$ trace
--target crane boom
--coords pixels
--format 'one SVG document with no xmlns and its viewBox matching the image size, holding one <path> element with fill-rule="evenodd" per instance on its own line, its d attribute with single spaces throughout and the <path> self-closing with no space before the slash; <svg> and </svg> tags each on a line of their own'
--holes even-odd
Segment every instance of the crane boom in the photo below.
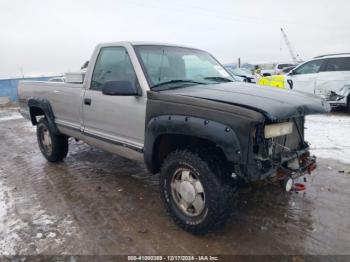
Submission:
<svg viewBox="0 0 350 262">
<path fill-rule="evenodd" d="M 288 38 L 286 33 L 284 32 L 283 28 L 280 28 L 283 38 L 288 49 L 293 61 L 293 63 L 297 64 L 301 62 L 302 62 L 302 60 L 298 54 L 295 54 L 295 53 Z"/>
</svg>

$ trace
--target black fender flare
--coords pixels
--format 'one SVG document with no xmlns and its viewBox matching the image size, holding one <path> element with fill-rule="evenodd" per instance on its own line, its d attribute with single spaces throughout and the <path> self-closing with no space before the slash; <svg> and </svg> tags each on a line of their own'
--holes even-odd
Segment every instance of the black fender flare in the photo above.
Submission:
<svg viewBox="0 0 350 262">
<path fill-rule="evenodd" d="M 47 99 L 41 98 L 33 97 L 28 100 L 28 106 L 30 114 L 31 121 L 33 125 L 37 125 L 36 114 L 35 116 L 32 112 L 32 108 L 37 108 L 41 109 L 44 113 L 50 127 L 52 131 L 56 134 L 60 134 L 60 133 L 54 121 L 55 117 L 50 103 Z"/>
<path fill-rule="evenodd" d="M 186 135 L 208 140 L 216 144 L 224 153 L 228 161 L 235 163 L 240 163 L 242 159 L 239 140 L 234 130 L 226 125 L 218 122 L 196 117 L 183 116 L 179 115 L 163 115 L 152 118 L 147 124 L 145 132 L 144 157 L 146 166 L 150 172 L 154 173 L 158 172 L 157 168 L 154 166 L 153 155 L 155 148 L 155 143 L 160 136 L 165 134 Z"/>
</svg>

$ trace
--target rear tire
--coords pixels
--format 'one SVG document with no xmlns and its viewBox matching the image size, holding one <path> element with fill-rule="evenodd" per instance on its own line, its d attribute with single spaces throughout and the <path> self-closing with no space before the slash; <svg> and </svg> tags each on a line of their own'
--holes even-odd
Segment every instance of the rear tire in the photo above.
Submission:
<svg viewBox="0 0 350 262">
<path fill-rule="evenodd" d="M 224 168 L 220 168 L 219 162 L 211 161 L 216 164 L 214 168 L 210 161 L 204 161 L 205 158 L 215 160 L 216 154 L 207 154 L 203 157 L 198 153 L 194 153 L 187 150 L 175 150 L 165 159 L 161 168 L 160 177 L 160 186 L 161 196 L 168 214 L 171 216 L 176 224 L 185 230 L 193 234 L 205 234 L 209 231 L 222 227 L 231 214 L 232 209 L 234 188 L 227 183 L 222 180 Z"/>
<path fill-rule="evenodd" d="M 49 162 L 56 162 L 61 161 L 67 156 L 68 150 L 68 136 L 54 134 L 48 123 L 48 121 L 44 118 L 39 120 L 37 127 L 37 139 L 39 147 L 41 152 L 44 156 Z"/>
</svg>

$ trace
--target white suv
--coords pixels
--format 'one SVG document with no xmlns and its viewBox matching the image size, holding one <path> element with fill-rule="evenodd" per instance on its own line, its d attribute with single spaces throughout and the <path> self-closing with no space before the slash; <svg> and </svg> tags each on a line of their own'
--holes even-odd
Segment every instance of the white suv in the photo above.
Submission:
<svg viewBox="0 0 350 262">
<path fill-rule="evenodd" d="M 348 110 L 350 110 L 350 53 L 344 53 L 340 54 L 336 54 L 319 56 L 298 66 L 289 73 L 287 77 L 287 81 L 291 89 L 298 91 L 318 95 L 326 99 L 330 103 L 332 107 L 341 106 L 347 106 Z"/>
</svg>

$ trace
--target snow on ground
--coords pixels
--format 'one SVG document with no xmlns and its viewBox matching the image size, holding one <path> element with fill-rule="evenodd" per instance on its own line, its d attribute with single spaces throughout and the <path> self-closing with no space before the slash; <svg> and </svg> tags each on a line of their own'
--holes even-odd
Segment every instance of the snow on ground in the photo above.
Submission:
<svg viewBox="0 0 350 262">
<path fill-rule="evenodd" d="M 41 254 L 47 252 L 52 248 L 64 246 L 67 239 L 72 235 L 78 236 L 77 226 L 73 224 L 74 219 L 69 213 L 62 217 L 50 214 L 43 206 L 36 194 L 30 194 L 30 196 L 16 195 L 17 189 L 7 185 L 5 181 L 8 175 L 0 168 L 0 256 L 9 256 L 26 254 Z M 18 185 L 23 191 L 24 185 Z"/>
<path fill-rule="evenodd" d="M 2 122 L 6 121 L 19 119 L 23 118 L 18 112 L 17 110 L 3 110 L 5 111 L 0 111 L 0 122 Z"/>
<path fill-rule="evenodd" d="M 318 157 L 337 160 L 344 163 L 350 164 L 350 114 L 342 113 L 333 113 L 326 115 L 312 115 L 306 117 L 306 121 L 305 140 L 311 144 L 310 148 L 313 154 L 314 154 Z"/>
<path fill-rule="evenodd" d="M 6 121 L 19 119 L 23 118 L 22 116 L 17 114 L 13 114 L 13 115 L 1 117 L 0 120 L 0 122 L 2 122 Z"/>
<path fill-rule="evenodd" d="M 6 189 L 2 182 L 0 180 L 0 232 L 2 232 L 2 226 L 7 213 L 6 207 L 7 207 L 5 192 L 6 192 Z"/>
<path fill-rule="evenodd" d="M 8 255 L 12 253 L 15 253 L 13 244 L 5 240 L 4 234 L 8 227 L 7 221 L 8 217 L 8 212 L 10 208 L 13 208 L 13 201 L 11 201 L 11 199 L 8 194 L 9 190 L 5 184 L 0 180 L 0 230 L 1 234 L 0 243 L 0 254 L 3 255 Z M 2 170 L 0 168 L 0 178 L 3 178 L 4 175 Z M 15 237 L 17 236 L 12 236 Z"/>
</svg>

